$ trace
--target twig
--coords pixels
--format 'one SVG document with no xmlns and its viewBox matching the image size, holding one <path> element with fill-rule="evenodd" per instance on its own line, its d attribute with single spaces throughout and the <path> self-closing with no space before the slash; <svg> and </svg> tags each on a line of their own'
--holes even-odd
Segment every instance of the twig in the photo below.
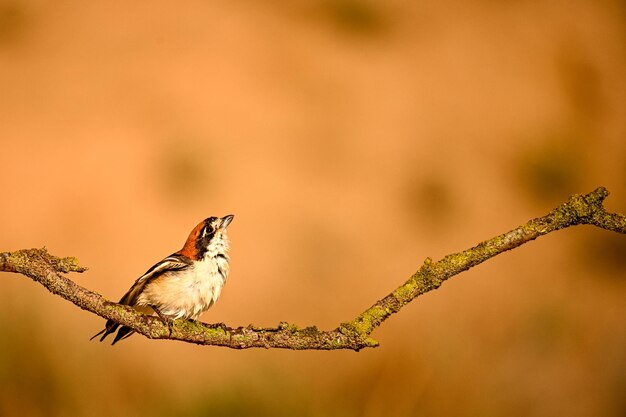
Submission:
<svg viewBox="0 0 626 417">
<path fill-rule="evenodd" d="M 435 263 L 428 257 L 421 268 L 402 285 L 367 309 L 352 321 L 342 323 L 335 330 L 323 331 L 314 326 L 303 328 L 282 321 L 276 328 L 260 328 L 252 326 L 232 328 L 220 323 L 211 325 L 195 321 L 178 320 L 173 323 L 172 331 L 157 318 L 142 314 L 130 307 L 111 302 L 100 295 L 76 284 L 61 274 L 71 272 L 83 272 L 87 269 L 80 266 L 76 258 L 58 258 L 49 254 L 45 249 L 29 249 L 0 253 L 0 271 L 20 273 L 40 283 L 49 290 L 83 309 L 126 326 L 151 339 L 169 339 L 205 345 L 212 345 L 240 349 L 257 347 L 302 350 L 322 350 L 349 349 L 357 351 L 363 348 L 378 346 L 378 342 L 370 337 L 373 330 L 415 298 L 429 291 L 439 288 L 444 281 L 503 252 L 510 250 L 546 234 L 568 227 L 583 224 L 591 225 L 619 233 L 626 233 L 626 216 L 606 212 L 602 204 L 609 191 L 601 187 L 586 195 L 573 195 L 566 202 L 542 217 L 534 219 L 506 233 L 485 241 L 470 249 L 447 256 Z"/>
</svg>

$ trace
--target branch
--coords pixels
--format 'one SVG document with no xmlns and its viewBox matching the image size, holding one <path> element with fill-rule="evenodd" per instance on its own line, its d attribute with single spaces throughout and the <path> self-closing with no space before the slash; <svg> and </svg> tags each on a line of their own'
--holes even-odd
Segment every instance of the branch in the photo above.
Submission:
<svg viewBox="0 0 626 417">
<path fill-rule="evenodd" d="M 418 296 L 440 287 L 444 281 L 501 253 L 512 249 L 546 234 L 568 227 L 583 224 L 591 225 L 619 233 L 626 233 L 626 216 L 607 212 L 602 204 L 609 192 L 601 187 L 586 195 L 573 195 L 567 201 L 544 216 L 532 220 L 506 233 L 485 241 L 470 249 L 447 256 L 435 263 L 428 257 L 421 268 L 403 284 L 351 321 L 340 324 L 336 329 L 325 331 L 312 327 L 302 328 L 283 322 L 275 328 L 260 328 L 253 326 L 231 328 L 221 323 L 211 325 L 196 321 L 176 320 L 171 331 L 158 318 L 140 313 L 131 307 L 108 301 L 100 295 L 76 284 L 61 274 L 71 272 L 83 272 L 87 269 L 80 266 L 76 258 L 58 258 L 49 254 L 45 249 L 31 249 L 0 253 L 0 271 L 20 273 L 43 285 L 49 290 L 83 309 L 126 326 L 151 339 L 169 339 L 205 345 L 212 345 L 240 349 L 259 347 L 266 348 L 282 348 L 298 350 L 322 350 L 349 349 L 357 351 L 363 348 L 378 346 L 378 342 L 370 337 L 371 333 L 387 319 Z"/>
</svg>

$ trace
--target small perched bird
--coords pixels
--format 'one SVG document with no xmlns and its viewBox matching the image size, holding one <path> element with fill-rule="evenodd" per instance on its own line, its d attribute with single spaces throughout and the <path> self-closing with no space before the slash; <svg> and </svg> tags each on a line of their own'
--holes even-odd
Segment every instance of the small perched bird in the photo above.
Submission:
<svg viewBox="0 0 626 417">
<path fill-rule="evenodd" d="M 158 262 L 137 280 L 118 303 L 131 306 L 146 314 L 156 313 L 168 326 L 176 319 L 196 319 L 216 302 L 229 275 L 229 241 L 226 229 L 233 219 L 233 214 L 222 217 L 209 217 L 197 225 L 190 233 L 182 249 Z M 101 341 L 119 328 L 112 345 L 131 335 L 135 332 L 130 328 L 108 320 L 105 329 L 92 337 L 92 339 L 102 334 Z"/>
</svg>

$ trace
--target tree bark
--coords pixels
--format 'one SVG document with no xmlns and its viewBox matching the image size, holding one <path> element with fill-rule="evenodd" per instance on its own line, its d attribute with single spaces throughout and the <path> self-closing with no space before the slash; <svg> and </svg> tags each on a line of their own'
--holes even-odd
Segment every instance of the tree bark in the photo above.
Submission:
<svg viewBox="0 0 626 417">
<path fill-rule="evenodd" d="M 198 321 L 176 320 L 170 329 L 159 318 L 142 314 L 130 307 L 109 301 L 102 296 L 74 283 L 63 274 L 71 272 L 84 272 L 87 268 L 81 267 L 75 257 L 59 258 L 49 254 L 46 249 L 29 249 L 0 253 L 0 271 L 19 273 L 27 276 L 41 284 L 54 294 L 58 295 L 83 309 L 126 326 L 151 339 L 167 339 L 199 344 L 242 349 L 259 347 L 264 348 L 281 348 L 299 350 L 324 350 L 347 349 L 358 351 L 363 348 L 378 346 L 378 342 L 371 337 L 372 332 L 392 315 L 400 311 L 402 307 L 426 292 L 439 288 L 446 280 L 499 254 L 512 249 L 546 234 L 568 227 L 586 224 L 622 234 L 626 233 L 626 216 L 605 211 L 602 203 L 609 193 L 601 187 L 586 195 L 573 195 L 564 203 L 543 216 L 532 220 L 508 232 L 482 242 L 470 249 L 446 256 L 437 262 L 427 258 L 419 269 L 403 284 L 368 308 L 353 320 L 342 323 L 333 330 L 320 330 L 314 326 L 302 328 L 282 321 L 276 328 L 259 328 L 252 325 L 234 328 L 221 324 L 206 324 Z"/>
</svg>

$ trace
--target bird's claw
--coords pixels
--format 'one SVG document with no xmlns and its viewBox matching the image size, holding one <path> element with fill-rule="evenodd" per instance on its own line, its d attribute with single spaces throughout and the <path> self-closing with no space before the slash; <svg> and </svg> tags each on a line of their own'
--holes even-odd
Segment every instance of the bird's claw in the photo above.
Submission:
<svg viewBox="0 0 626 417">
<path fill-rule="evenodd" d="M 160 319 L 163 323 L 163 324 L 167 326 L 169 332 L 168 337 L 171 337 L 172 333 L 172 329 L 174 320 L 170 318 L 165 315 L 158 309 L 154 307 L 152 307 L 153 309 L 157 314 Z"/>
</svg>

